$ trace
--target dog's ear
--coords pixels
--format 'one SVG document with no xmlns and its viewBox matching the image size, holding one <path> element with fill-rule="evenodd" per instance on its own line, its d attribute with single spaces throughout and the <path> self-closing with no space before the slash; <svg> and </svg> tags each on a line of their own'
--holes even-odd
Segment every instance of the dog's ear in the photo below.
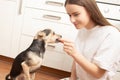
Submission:
<svg viewBox="0 0 120 80">
<path fill-rule="evenodd" d="M 47 35 L 42 31 L 40 31 L 35 35 L 34 39 L 45 39 L 43 38 Z"/>
</svg>

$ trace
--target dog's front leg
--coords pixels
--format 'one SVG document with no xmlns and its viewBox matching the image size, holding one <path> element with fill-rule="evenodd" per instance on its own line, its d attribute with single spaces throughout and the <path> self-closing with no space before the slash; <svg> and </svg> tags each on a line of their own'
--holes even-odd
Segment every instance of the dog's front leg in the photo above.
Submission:
<svg viewBox="0 0 120 80">
<path fill-rule="evenodd" d="M 25 80 L 30 80 L 30 79 L 29 66 L 25 63 L 27 62 L 22 62 L 21 65 L 23 69 L 23 71 L 26 76 Z"/>
<path fill-rule="evenodd" d="M 31 73 L 31 80 L 34 80 L 35 78 L 35 73 Z"/>
</svg>

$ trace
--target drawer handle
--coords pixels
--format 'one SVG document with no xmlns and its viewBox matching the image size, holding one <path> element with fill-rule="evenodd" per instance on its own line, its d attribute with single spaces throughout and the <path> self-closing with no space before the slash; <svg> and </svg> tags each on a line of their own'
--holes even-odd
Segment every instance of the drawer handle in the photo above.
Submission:
<svg viewBox="0 0 120 80">
<path fill-rule="evenodd" d="M 16 2 L 16 0 L 8 0 L 6 1 L 11 1 Z"/>
<path fill-rule="evenodd" d="M 61 17 L 52 15 L 43 15 L 43 18 L 54 20 L 61 20 Z"/>
<path fill-rule="evenodd" d="M 23 0 L 19 0 L 19 5 L 18 14 L 21 15 L 22 13 L 22 8 Z"/>
<path fill-rule="evenodd" d="M 62 7 L 63 5 L 63 3 L 51 1 L 46 1 L 45 3 L 49 5 Z"/>
<path fill-rule="evenodd" d="M 110 12 L 109 11 L 108 7 L 107 9 L 104 9 L 105 14 L 106 13 Z"/>
<path fill-rule="evenodd" d="M 47 47 L 55 48 L 55 45 L 48 44 Z"/>
</svg>

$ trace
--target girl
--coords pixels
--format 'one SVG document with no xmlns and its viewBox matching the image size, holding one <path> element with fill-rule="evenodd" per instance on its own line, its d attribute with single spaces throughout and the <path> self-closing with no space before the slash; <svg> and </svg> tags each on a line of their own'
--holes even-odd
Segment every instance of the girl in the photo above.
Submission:
<svg viewBox="0 0 120 80">
<path fill-rule="evenodd" d="M 68 40 L 62 39 L 59 40 L 63 43 L 63 45 L 64 51 L 74 59 L 73 65 L 72 68 L 70 80 L 108 80 L 112 80 L 112 77 L 116 71 L 117 65 L 118 65 L 118 61 L 120 58 L 120 35 L 119 31 L 106 20 L 101 13 L 98 8 L 96 4 L 95 0 L 66 0 L 65 3 L 65 7 L 68 14 L 70 18 L 70 20 L 74 25 L 77 30 L 78 28 L 78 34 L 75 43 L 72 42 Z"/>
</svg>

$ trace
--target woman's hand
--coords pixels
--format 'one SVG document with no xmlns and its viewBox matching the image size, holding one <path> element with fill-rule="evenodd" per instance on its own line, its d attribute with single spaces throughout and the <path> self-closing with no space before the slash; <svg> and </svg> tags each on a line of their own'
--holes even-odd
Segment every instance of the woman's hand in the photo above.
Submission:
<svg viewBox="0 0 120 80">
<path fill-rule="evenodd" d="M 59 39 L 60 42 L 63 43 L 64 46 L 63 47 L 64 50 L 68 55 L 73 56 L 75 56 L 73 55 L 77 53 L 77 51 L 73 42 L 63 39 Z"/>
</svg>

